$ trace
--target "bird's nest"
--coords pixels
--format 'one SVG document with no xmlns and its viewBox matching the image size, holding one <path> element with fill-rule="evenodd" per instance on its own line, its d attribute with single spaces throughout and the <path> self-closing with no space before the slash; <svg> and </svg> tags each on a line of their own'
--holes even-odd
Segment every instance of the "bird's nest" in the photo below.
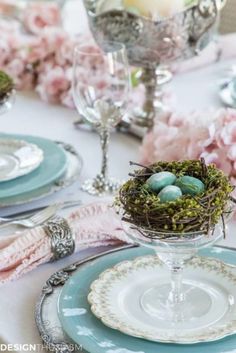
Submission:
<svg viewBox="0 0 236 353">
<path fill-rule="evenodd" d="M 121 187 L 116 202 L 117 205 L 122 208 L 122 214 L 123 220 L 143 229 L 149 230 L 152 235 L 156 232 L 171 233 L 178 233 L 183 236 L 187 233 L 196 232 L 208 233 L 219 221 L 221 217 L 224 225 L 224 215 L 231 212 L 228 207 L 231 193 L 233 188 L 228 179 L 221 170 L 218 169 L 213 165 L 206 166 L 204 159 L 200 160 L 190 160 L 178 162 L 161 162 L 145 167 L 135 163 L 130 163 L 142 168 L 129 175 L 132 177 Z M 146 180 L 152 175 L 162 171 L 170 171 L 178 177 L 186 175 L 200 179 L 205 184 L 205 191 L 196 196 L 184 195 L 176 200 L 165 203 L 161 203 L 157 194 L 149 190 L 146 186 Z"/>
</svg>

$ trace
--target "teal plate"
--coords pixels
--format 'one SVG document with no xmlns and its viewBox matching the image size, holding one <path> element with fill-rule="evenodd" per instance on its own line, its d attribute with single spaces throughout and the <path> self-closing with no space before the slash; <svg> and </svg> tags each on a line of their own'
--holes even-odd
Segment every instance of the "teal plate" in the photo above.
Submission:
<svg viewBox="0 0 236 353">
<path fill-rule="evenodd" d="M 48 139 L 43 138 L 34 136 L 22 135 L 15 135 L 1 134 L 0 138 L 8 138 L 25 140 L 25 141 L 36 144 L 40 148 L 43 150 L 44 156 L 43 162 L 41 164 L 36 170 L 28 174 L 17 179 L 1 183 L 0 194 L 0 202 L 1 206 L 10 203 L 14 200 L 18 200 L 18 198 L 24 198 L 31 193 L 44 187 L 58 180 L 62 177 L 66 170 L 67 166 L 67 159 L 66 154 L 62 147 L 58 145 L 54 142 Z"/>
<path fill-rule="evenodd" d="M 124 260 L 129 260 L 139 256 L 154 253 L 146 248 L 123 250 L 119 252 L 104 256 L 83 266 L 78 268 L 77 270 L 66 283 L 61 292 L 58 302 L 58 313 L 61 324 L 65 333 L 70 339 L 89 353 L 191 353 L 236 353 L 236 335 L 225 338 L 219 341 L 189 345 L 164 344 L 147 341 L 129 336 L 123 334 L 107 327 L 94 317 L 90 310 L 87 297 L 91 283 L 106 269 Z M 200 252 L 200 255 L 218 258 L 230 264 L 236 265 L 236 252 L 219 248 L 211 248 Z"/>
</svg>

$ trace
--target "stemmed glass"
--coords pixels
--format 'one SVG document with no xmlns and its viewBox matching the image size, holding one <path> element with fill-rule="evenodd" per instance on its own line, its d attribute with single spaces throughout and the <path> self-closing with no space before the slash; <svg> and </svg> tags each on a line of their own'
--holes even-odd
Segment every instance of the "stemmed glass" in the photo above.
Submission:
<svg viewBox="0 0 236 353">
<path fill-rule="evenodd" d="M 121 120 L 127 108 L 129 95 L 130 81 L 129 68 L 126 51 L 124 45 L 116 42 L 103 42 L 102 49 L 95 44 L 90 42 L 76 47 L 74 53 L 73 78 L 73 97 L 77 109 L 85 121 L 95 128 L 98 132 L 100 137 L 102 150 L 102 165 L 100 173 L 94 178 L 86 181 L 82 186 L 82 190 L 94 195 L 101 195 L 105 193 L 114 193 L 120 186 L 120 182 L 112 178 L 108 178 L 108 148 L 111 129 L 117 125 Z"/>
<path fill-rule="evenodd" d="M 152 248 L 156 253 L 160 260 L 166 265 L 170 272 L 170 281 L 166 283 L 155 283 L 145 291 L 140 299 L 140 304 L 142 309 L 146 314 L 164 321 L 174 322 L 176 329 L 181 328 L 183 323 L 189 323 L 195 319 L 199 319 L 208 313 L 211 307 L 210 303 L 214 294 L 210 286 L 205 286 L 200 279 L 195 279 L 191 281 L 184 279 L 184 273 L 185 265 L 196 255 L 199 250 L 213 245 L 223 238 L 223 224 L 219 223 L 207 234 L 201 231 L 195 232 L 185 233 L 180 237 L 179 233 L 163 233 L 136 226 L 126 221 L 122 220 L 122 226 L 127 235 L 133 242 L 138 243 L 143 246 Z M 121 217 L 123 220 L 124 210 L 121 210 Z"/>
</svg>

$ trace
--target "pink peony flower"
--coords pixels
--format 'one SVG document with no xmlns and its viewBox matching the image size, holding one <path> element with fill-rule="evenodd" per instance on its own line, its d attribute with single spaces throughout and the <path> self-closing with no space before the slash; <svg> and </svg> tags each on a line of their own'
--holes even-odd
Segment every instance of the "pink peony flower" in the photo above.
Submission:
<svg viewBox="0 0 236 353">
<path fill-rule="evenodd" d="M 24 25 L 27 30 L 31 33 L 35 34 L 39 34 L 45 27 L 52 26 L 59 26 L 61 23 L 60 9 L 56 3 L 45 3 L 35 2 L 33 3 L 28 5 L 25 11 L 24 10 L 23 21 Z"/>
<path fill-rule="evenodd" d="M 200 115 L 193 114 L 192 116 L 179 116 L 175 114 L 165 114 L 161 119 L 157 120 L 153 129 L 144 139 L 141 150 L 141 162 L 149 164 L 161 160 L 167 160 L 196 159 L 203 157 L 208 165 L 213 163 L 227 175 L 232 176 L 236 179 L 236 111 L 226 110 L 218 112 L 211 116 L 211 119 L 200 119 Z"/>
<path fill-rule="evenodd" d="M 233 144 L 233 145 L 229 147 L 227 154 L 227 156 L 231 161 L 236 162 L 236 144 Z"/>
<path fill-rule="evenodd" d="M 232 143 L 236 143 L 236 118 L 235 121 L 232 121 L 230 122 L 222 128 L 222 130 L 220 134 L 220 137 L 224 145 L 231 145 Z"/>
<path fill-rule="evenodd" d="M 231 175 L 232 169 L 233 171 L 233 166 L 230 160 L 227 159 L 227 150 L 223 149 L 219 149 L 217 150 L 216 150 L 210 154 L 204 153 L 202 153 L 200 157 L 202 157 L 206 159 L 207 164 L 213 163 L 227 175 Z"/>
</svg>

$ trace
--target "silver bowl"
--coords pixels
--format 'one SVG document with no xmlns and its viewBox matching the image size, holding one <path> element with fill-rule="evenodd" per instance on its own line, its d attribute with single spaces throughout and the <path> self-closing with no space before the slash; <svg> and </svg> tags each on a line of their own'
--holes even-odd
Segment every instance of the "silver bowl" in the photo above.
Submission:
<svg viewBox="0 0 236 353">
<path fill-rule="evenodd" d="M 176 14 L 172 17 L 161 21 L 155 21 L 145 17 L 128 12 L 124 9 L 115 9 L 103 12 L 98 11 L 98 4 L 102 0 L 83 0 L 88 16 L 90 28 L 97 43 L 102 47 L 104 41 L 118 41 L 125 44 L 128 52 L 129 61 L 130 65 L 143 68 L 143 74 L 140 79 L 146 87 L 146 100 L 143 113 L 136 121 L 143 126 L 151 127 L 157 111 L 163 109 L 163 105 L 159 103 L 160 95 L 160 87 L 171 79 L 171 73 L 167 70 L 163 70 L 163 65 L 167 65 L 178 60 L 184 60 L 192 57 L 196 55 L 206 47 L 212 40 L 216 32 L 220 11 L 226 1 L 224 0 L 199 0 L 198 5 L 188 8 L 182 12 Z"/>
</svg>

